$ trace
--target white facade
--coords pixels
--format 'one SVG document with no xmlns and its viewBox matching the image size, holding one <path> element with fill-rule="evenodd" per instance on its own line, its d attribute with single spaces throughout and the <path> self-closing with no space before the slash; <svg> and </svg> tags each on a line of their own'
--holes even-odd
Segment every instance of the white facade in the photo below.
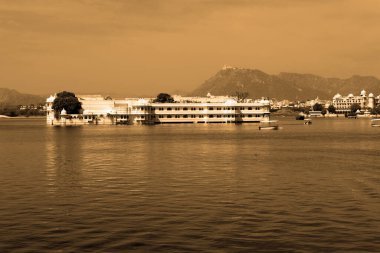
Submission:
<svg viewBox="0 0 380 253">
<path fill-rule="evenodd" d="M 366 90 L 362 90 L 359 96 L 355 96 L 352 94 L 347 95 L 349 96 L 343 96 L 338 93 L 333 98 L 333 102 L 332 100 L 333 105 L 338 113 L 346 113 L 351 111 L 351 105 L 355 103 L 361 105 L 359 106 L 363 109 L 361 110 L 369 109 L 373 109 L 379 102 L 379 100 L 380 96 L 374 97 L 375 96 L 371 93 L 367 96 Z"/>
<path fill-rule="evenodd" d="M 237 102 L 236 99 L 229 97 L 179 97 L 174 96 L 177 101 L 173 103 L 154 103 L 152 98 L 144 99 L 124 99 L 120 100 L 106 99 L 100 96 L 78 96 L 79 101 L 82 103 L 83 113 L 75 115 L 65 114 L 60 114 L 57 119 L 52 106 L 54 100 L 54 96 L 47 98 L 47 124 L 52 125 L 71 125 L 94 124 L 137 124 L 178 123 L 230 123 L 259 122 L 269 118 L 270 112 L 269 100 L 247 100 L 244 102 Z"/>
</svg>

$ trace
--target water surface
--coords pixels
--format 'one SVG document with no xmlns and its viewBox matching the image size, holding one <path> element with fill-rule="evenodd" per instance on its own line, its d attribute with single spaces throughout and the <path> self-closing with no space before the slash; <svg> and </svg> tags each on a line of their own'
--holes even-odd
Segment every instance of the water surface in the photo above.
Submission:
<svg viewBox="0 0 380 253">
<path fill-rule="evenodd" d="M 0 119 L 0 252 L 380 252 L 380 128 L 371 128 L 367 119 L 315 119 L 310 127 L 292 119 L 281 118 L 282 131 L 259 131 L 256 124 L 186 124 L 146 126 L 103 126 L 57 127 L 46 126 L 43 119 Z"/>
</svg>

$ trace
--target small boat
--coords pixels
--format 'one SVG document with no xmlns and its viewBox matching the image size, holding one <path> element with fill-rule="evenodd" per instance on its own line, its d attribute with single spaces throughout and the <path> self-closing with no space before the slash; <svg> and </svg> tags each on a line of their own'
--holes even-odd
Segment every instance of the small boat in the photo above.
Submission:
<svg viewBox="0 0 380 253">
<path fill-rule="evenodd" d="M 371 126 L 374 127 L 380 127 L 380 118 L 378 119 L 372 119 L 371 122 Z"/>
<path fill-rule="evenodd" d="M 307 125 L 311 125 L 312 124 L 312 120 L 310 119 L 304 119 L 304 124 Z"/>
<path fill-rule="evenodd" d="M 303 115 L 298 115 L 297 117 L 296 115 L 296 120 L 304 120 L 305 118 L 305 116 Z"/>
<path fill-rule="evenodd" d="M 260 122 L 259 129 L 260 130 L 278 130 L 279 128 L 278 121 L 276 120 L 267 120 L 269 121 L 264 121 Z"/>
</svg>

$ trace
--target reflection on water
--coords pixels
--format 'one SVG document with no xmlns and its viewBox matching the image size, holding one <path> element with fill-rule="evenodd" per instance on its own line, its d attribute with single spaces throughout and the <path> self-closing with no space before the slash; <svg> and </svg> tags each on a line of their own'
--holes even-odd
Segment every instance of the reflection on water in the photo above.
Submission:
<svg viewBox="0 0 380 253">
<path fill-rule="evenodd" d="M 0 153 L 2 165 L 0 169 L 0 216 L 0 244 L 1 252 L 15 251 L 46 252 L 81 252 L 85 251 L 114 252 L 329 252 L 376 252 L 380 247 L 380 237 L 377 232 L 380 227 L 380 149 L 378 148 L 380 129 L 369 127 L 369 120 L 326 119 L 314 120 L 313 125 L 307 126 L 291 119 L 281 119 L 283 131 L 261 131 L 253 124 L 126 126 L 91 126 L 59 128 L 45 126 L 43 121 L 31 120 L 0 121 Z"/>
</svg>

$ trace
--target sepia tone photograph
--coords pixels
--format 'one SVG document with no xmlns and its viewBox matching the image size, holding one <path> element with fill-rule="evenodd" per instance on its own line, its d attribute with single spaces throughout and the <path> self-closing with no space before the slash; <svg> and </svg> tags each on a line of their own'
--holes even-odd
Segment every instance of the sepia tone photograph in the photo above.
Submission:
<svg viewBox="0 0 380 253">
<path fill-rule="evenodd" d="M 0 0 L 0 253 L 91 252 L 181 253 L 318 253 L 323 252 L 380 253 L 380 0 Z"/>
</svg>

